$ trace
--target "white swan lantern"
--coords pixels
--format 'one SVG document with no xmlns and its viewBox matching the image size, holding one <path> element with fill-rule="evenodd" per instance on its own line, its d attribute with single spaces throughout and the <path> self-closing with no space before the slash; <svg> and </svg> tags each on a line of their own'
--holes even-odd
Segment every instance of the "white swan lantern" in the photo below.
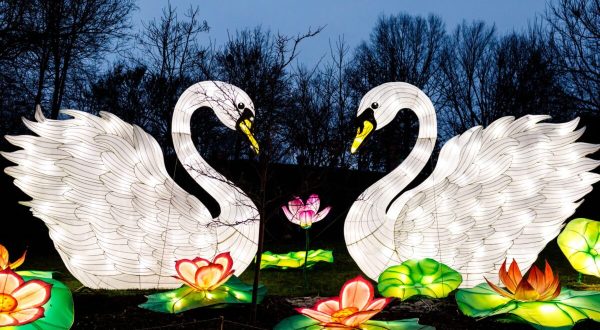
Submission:
<svg viewBox="0 0 600 330">
<path fill-rule="evenodd" d="M 598 161 L 584 157 L 598 150 L 598 145 L 575 142 L 583 133 L 583 129 L 575 131 L 579 119 L 560 124 L 540 123 L 549 116 L 530 115 L 515 119 L 511 117 L 500 118 L 486 128 L 475 127 L 449 140 L 442 148 L 435 168 L 431 175 L 418 186 L 399 195 L 427 164 L 435 145 L 437 130 L 435 110 L 429 98 L 418 88 L 407 83 L 394 82 L 381 85 L 368 92 L 360 102 L 357 121 L 359 128 L 351 150 L 353 154 L 372 132 L 389 124 L 401 109 L 411 109 L 420 122 L 417 143 L 402 164 L 362 193 L 352 206 L 345 221 L 344 233 L 348 250 L 363 272 L 374 280 L 387 268 L 408 259 L 433 258 L 459 271 L 463 277 L 462 287 L 472 287 L 484 281 L 484 276 L 491 281 L 498 282 L 498 269 L 504 260 L 515 260 L 526 269 L 530 267 L 546 244 L 559 234 L 565 220 L 572 215 L 584 196 L 592 190 L 592 184 L 600 179 L 600 175 L 588 172 L 597 167 Z"/>
<path fill-rule="evenodd" d="M 213 219 L 207 208 L 195 197 L 187 193 L 175 183 L 166 170 L 161 149 L 156 140 L 137 126 L 126 123 L 110 113 L 101 112 L 99 117 L 83 112 L 68 109 L 61 112 L 74 118 L 65 120 L 46 120 L 38 107 L 35 117 L 38 122 L 24 121 L 25 125 L 39 136 L 6 136 L 6 140 L 23 149 L 2 155 L 19 166 L 6 167 L 5 172 L 15 178 L 14 183 L 33 199 L 22 204 L 29 206 L 33 214 L 45 222 L 56 248 L 68 269 L 81 283 L 90 288 L 123 289 L 174 288 L 182 284 L 174 278 L 176 260 L 200 256 L 207 258 L 229 250 L 238 276 L 252 261 L 257 249 L 259 216 L 256 208 L 248 196 L 212 168 L 198 153 L 192 140 L 190 129 L 191 115 L 198 109 L 212 109 L 223 124 L 230 128 L 242 131 L 249 139 L 254 150 L 258 153 L 258 145 L 252 134 L 254 111 L 253 103 L 246 93 L 233 85 L 216 81 L 204 81 L 189 87 L 180 97 L 175 107 L 172 120 L 172 137 L 177 155 L 183 166 L 200 186 L 220 204 L 220 215 Z"/>
</svg>

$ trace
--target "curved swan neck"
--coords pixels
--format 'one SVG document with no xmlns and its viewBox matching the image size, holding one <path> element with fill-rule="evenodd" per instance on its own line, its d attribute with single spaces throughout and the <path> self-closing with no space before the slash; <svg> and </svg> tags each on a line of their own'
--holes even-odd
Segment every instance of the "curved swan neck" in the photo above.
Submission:
<svg viewBox="0 0 600 330">
<path fill-rule="evenodd" d="M 396 168 L 372 186 L 365 192 L 365 196 L 369 196 L 369 194 L 378 194 L 377 202 L 384 204 L 383 209 L 385 210 L 392 201 L 410 182 L 414 180 L 427 163 L 433 151 L 437 136 L 437 122 L 434 108 L 429 98 L 420 90 L 411 85 L 412 89 L 398 95 L 400 101 L 399 106 L 394 109 L 386 109 L 383 111 L 393 111 L 393 117 L 399 111 L 406 108 L 411 110 L 416 114 L 419 125 L 419 130 L 417 139 L 414 147 L 404 161 Z"/>
<path fill-rule="evenodd" d="M 208 164 L 199 154 L 192 139 L 191 130 L 191 117 L 196 110 L 203 107 L 211 107 L 211 103 L 201 94 L 202 86 L 197 84 L 185 90 L 179 99 L 175 107 L 172 119 L 172 137 L 175 151 L 179 160 L 187 171 L 201 187 L 217 201 L 222 209 L 225 203 L 231 203 L 233 199 L 240 198 L 237 187 Z"/>
</svg>

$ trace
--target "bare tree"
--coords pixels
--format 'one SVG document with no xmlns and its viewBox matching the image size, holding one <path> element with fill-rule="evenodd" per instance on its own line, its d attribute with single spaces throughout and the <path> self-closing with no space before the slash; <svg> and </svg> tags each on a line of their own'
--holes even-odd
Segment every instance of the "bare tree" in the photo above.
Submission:
<svg viewBox="0 0 600 330">
<path fill-rule="evenodd" d="M 523 33 L 512 33 L 497 39 L 493 27 L 486 26 L 482 21 L 469 24 L 462 22 L 449 39 L 443 53 L 440 67 L 441 77 L 446 83 L 441 84 L 440 109 L 443 137 L 447 138 L 462 133 L 472 127 L 479 125 L 487 126 L 500 117 L 509 115 L 516 116 L 539 113 L 552 114 L 558 119 L 566 119 L 562 110 L 565 105 L 565 97 L 552 62 L 553 54 L 548 51 L 548 41 L 540 24 L 532 24 L 529 30 Z"/>
<path fill-rule="evenodd" d="M 61 1 L 39 1 L 33 7 L 37 9 L 30 17 L 38 23 L 34 27 L 39 38 L 36 42 L 36 48 L 34 57 L 38 71 L 37 78 L 38 82 L 35 94 L 35 104 L 40 103 L 47 93 L 50 98 L 51 117 L 56 118 L 63 101 L 68 80 L 78 73 L 93 69 L 92 61 L 100 59 L 104 54 L 115 50 L 117 46 L 114 40 L 125 37 L 125 31 L 129 28 L 128 21 L 129 15 L 135 7 L 133 0 L 120 1 L 116 0 L 63 0 Z"/>
<path fill-rule="evenodd" d="M 298 66 L 292 76 L 291 83 L 291 92 L 294 97 L 290 99 L 288 112 L 295 115 L 284 117 L 284 137 L 288 144 L 289 149 L 288 153 L 295 158 L 298 165 L 307 165 L 321 167 L 347 167 L 349 150 L 347 146 L 351 138 L 353 120 L 350 112 L 354 110 L 348 107 L 350 100 L 350 91 L 347 80 L 348 60 L 348 54 L 349 48 L 341 36 L 334 45 L 330 45 L 329 61 L 322 65 L 318 63 L 313 69 L 308 69 L 304 66 Z"/>
<path fill-rule="evenodd" d="M 546 14 L 546 20 L 550 24 L 553 49 L 556 54 L 554 58 L 564 77 L 563 83 L 568 89 L 569 93 L 574 99 L 582 112 L 597 113 L 600 107 L 600 0 L 560 0 L 556 2 L 549 2 Z"/>
<path fill-rule="evenodd" d="M 285 155 L 285 141 L 281 138 L 282 118 L 290 115 L 283 112 L 290 96 L 289 83 L 290 75 L 287 68 L 297 56 L 298 48 L 302 41 L 319 33 L 323 28 L 310 29 L 305 33 L 290 37 L 279 34 L 275 35 L 258 27 L 252 30 L 243 30 L 230 37 L 223 49 L 215 54 L 215 58 L 218 78 L 231 83 L 245 90 L 253 99 L 257 114 L 256 127 L 258 138 L 261 142 L 261 158 L 273 162 L 282 162 Z M 239 159 L 241 154 L 250 155 L 246 148 L 241 150 L 239 140 L 236 144 L 234 159 Z"/>
<path fill-rule="evenodd" d="M 394 16 L 380 17 L 371 34 L 370 42 L 364 42 L 357 48 L 349 75 L 349 82 L 357 105 L 359 99 L 370 89 L 382 83 L 393 81 L 402 81 L 410 83 L 422 89 L 434 99 L 437 94 L 437 80 L 433 79 L 437 72 L 439 55 L 442 49 L 445 36 L 444 25 L 439 17 L 431 15 L 425 18 L 419 16 L 415 17 L 405 14 L 399 14 Z M 416 131 L 414 126 L 416 122 L 408 112 L 400 112 L 397 117 L 397 123 L 388 127 L 381 133 L 372 137 L 371 142 L 366 145 L 360 154 L 358 164 L 360 168 L 371 167 L 371 169 L 388 170 L 397 165 L 401 156 L 408 153 L 412 145 L 410 140 L 412 136 L 406 132 Z"/>
<path fill-rule="evenodd" d="M 173 151 L 171 147 L 169 131 L 171 114 L 179 96 L 189 86 L 198 81 L 205 80 L 206 76 L 200 68 L 200 63 L 207 55 L 207 49 L 199 44 L 200 35 L 209 31 L 209 27 L 206 21 L 201 19 L 199 7 L 189 7 L 184 13 L 182 19 L 178 14 L 177 8 L 172 7 L 170 3 L 163 9 L 161 18 L 152 20 L 143 24 L 143 30 L 136 36 L 138 51 L 130 60 L 138 67 L 147 68 L 144 77 L 144 88 L 146 92 L 146 107 L 143 113 L 137 114 L 145 119 L 145 128 L 161 141 L 167 154 L 172 155 Z M 193 121 L 194 129 L 208 130 L 215 121 Z M 211 141 L 197 139 L 198 145 L 205 149 Z"/>
<path fill-rule="evenodd" d="M 494 26 L 488 26 L 483 22 L 474 22 L 468 25 L 464 20 L 454 31 L 447 41 L 441 55 L 440 68 L 440 99 L 442 119 L 444 123 L 443 127 L 446 137 L 461 133 L 476 125 L 489 124 L 489 117 L 493 117 L 494 106 L 491 102 L 493 91 L 494 70 L 495 66 L 493 61 L 496 39 Z"/>
</svg>

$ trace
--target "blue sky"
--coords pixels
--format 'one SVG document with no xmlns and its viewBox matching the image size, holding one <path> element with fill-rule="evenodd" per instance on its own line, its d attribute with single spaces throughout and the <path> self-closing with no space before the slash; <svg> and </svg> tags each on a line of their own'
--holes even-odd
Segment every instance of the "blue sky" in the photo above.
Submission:
<svg viewBox="0 0 600 330">
<path fill-rule="evenodd" d="M 204 35 L 201 41 L 207 45 L 210 39 L 218 46 L 227 40 L 227 33 L 234 34 L 236 30 L 254 27 L 261 24 L 262 28 L 288 35 L 294 35 L 307 31 L 308 27 L 327 26 L 322 33 L 302 43 L 298 60 L 308 65 L 313 65 L 329 51 L 329 40 L 335 41 L 342 34 L 352 50 L 363 40 L 367 40 L 378 17 L 383 14 L 387 15 L 405 12 L 414 15 L 427 15 L 431 13 L 441 16 L 446 25 L 447 30 L 451 30 L 464 19 L 468 21 L 481 20 L 495 25 L 500 34 L 526 29 L 528 23 L 544 12 L 546 0 L 396 0 L 376 1 L 354 0 L 350 1 L 334 0 L 279 1 L 273 0 L 221 0 L 171 0 L 171 4 L 181 13 L 191 5 L 200 7 L 201 18 L 206 20 L 211 28 L 210 32 Z M 133 15 L 133 25 L 141 29 L 141 21 L 160 17 L 162 8 L 168 2 L 155 0 L 140 0 L 138 4 L 139 10 Z"/>
</svg>

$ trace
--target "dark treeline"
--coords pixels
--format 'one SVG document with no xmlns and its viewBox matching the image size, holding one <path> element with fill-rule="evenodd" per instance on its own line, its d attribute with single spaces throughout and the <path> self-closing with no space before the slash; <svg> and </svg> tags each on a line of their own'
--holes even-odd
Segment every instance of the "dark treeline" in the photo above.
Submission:
<svg viewBox="0 0 600 330">
<path fill-rule="evenodd" d="M 224 80 L 241 87 L 253 98 L 257 112 L 257 132 L 263 154 L 270 162 L 334 168 L 385 171 L 396 166 L 412 146 L 417 123 L 409 113 L 400 113 L 394 123 L 375 136 L 358 157 L 350 157 L 348 146 L 354 133 L 353 121 L 358 101 L 372 87 L 388 81 L 406 81 L 424 90 L 432 99 L 438 111 L 442 141 L 477 125 L 487 125 L 501 116 L 548 113 L 556 120 L 568 120 L 577 116 L 598 117 L 600 101 L 600 0 L 559 0 L 549 2 L 544 14 L 523 31 L 499 34 L 492 23 L 464 22 L 455 27 L 447 27 L 439 16 L 420 17 L 401 13 L 380 17 L 367 40 L 353 49 L 341 37 L 330 41 L 329 53 L 316 66 L 306 66 L 296 60 L 304 40 L 319 34 L 323 28 L 309 29 L 294 36 L 276 34 L 260 27 L 234 32 L 221 47 L 200 43 L 201 37 L 210 36 L 210 22 L 203 20 L 201 10 L 194 7 L 181 12 L 168 5 L 160 18 L 145 22 L 139 31 L 132 29 L 130 18 L 137 5 L 133 0 L 32 0 L 26 1 L 0 0 L 0 130 L 4 133 L 23 133 L 20 116 L 32 118 L 35 105 L 39 103 L 48 117 L 56 118 L 60 108 L 73 108 L 95 113 L 108 110 L 126 121 L 141 126 L 159 141 L 167 155 L 172 155 L 169 130 L 171 112 L 181 92 L 194 82 L 210 79 Z M 201 154 L 210 160 L 244 160 L 254 156 L 241 137 L 217 124 L 215 115 L 199 114 L 191 131 L 198 132 L 197 143 Z"/>
</svg>

